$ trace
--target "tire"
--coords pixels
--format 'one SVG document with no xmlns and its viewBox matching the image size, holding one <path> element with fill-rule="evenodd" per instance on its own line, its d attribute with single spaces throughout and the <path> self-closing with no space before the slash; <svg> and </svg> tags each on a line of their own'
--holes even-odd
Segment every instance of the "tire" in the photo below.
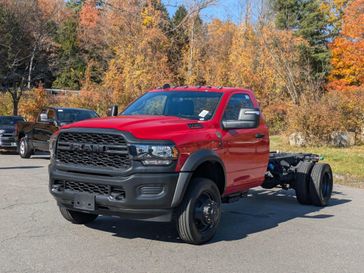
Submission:
<svg viewBox="0 0 364 273">
<path fill-rule="evenodd" d="M 314 163 L 310 162 L 301 162 L 298 167 L 297 169 L 295 183 L 295 188 L 297 200 L 300 204 L 308 205 L 312 204 L 310 196 L 309 188 L 310 182 L 311 176 L 310 178 L 311 171 L 314 165 Z"/>
<path fill-rule="evenodd" d="M 97 214 L 92 214 L 79 212 L 70 210 L 64 207 L 59 207 L 61 213 L 64 218 L 68 221 L 74 224 L 86 224 L 91 222 L 95 220 L 98 216 Z"/>
<path fill-rule="evenodd" d="M 26 138 L 27 137 L 22 137 L 19 143 L 19 154 L 21 158 L 30 158 L 32 154 L 33 151 L 30 149 L 29 144 Z"/>
<path fill-rule="evenodd" d="M 193 178 L 188 189 L 183 201 L 177 210 L 177 230 L 180 237 L 184 242 L 197 245 L 202 244 L 212 239 L 216 232 L 221 218 L 221 198 L 219 190 L 214 182 L 208 179 L 202 178 Z"/>
<path fill-rule="evenodd" d="M 333 178 L 332 171 L 330 165 L 321 163 L 314 164 L 311 174 L 311 179 L 309 188 L 310 196 L 313 205 L 318 206 L 326 206 L 330 200 L 333 188 Z"/>
</svg>

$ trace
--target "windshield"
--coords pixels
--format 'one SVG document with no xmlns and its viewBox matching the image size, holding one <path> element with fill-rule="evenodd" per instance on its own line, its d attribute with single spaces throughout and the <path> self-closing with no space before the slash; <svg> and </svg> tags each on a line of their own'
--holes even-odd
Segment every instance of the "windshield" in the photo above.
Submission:
<svg viewBox="0 0 364 273">
<path fill-rule="evenodd" d="M 185 91 L 172 91 L 170 92 L 150 92 L 138 99 L 127 108 L 121 115 L 157 115 L 174 116 L 197 120 L 209 120 L 213 115 L 223 93 L 213 92 Z"/>
<path fill-rule="evenodd" d="M 14 125 L 18 122 L 21 121 L 26 121 L 23 118 L 19 117 L 12 117 L 8 116 L 10 117 L 0 117 L 0 126 L 4 126 L 9 125 L 9 126 Z"/>
<path fill-rule="evenodd" d="M 71 109 L 59 109 L 57 110 L 57 114 L 58 120 L 62 123 L 70 123 L 83 120 L 94 118 L 98 117 L 97 113 L 93 111 L 89 110 Z"/>
</svg>

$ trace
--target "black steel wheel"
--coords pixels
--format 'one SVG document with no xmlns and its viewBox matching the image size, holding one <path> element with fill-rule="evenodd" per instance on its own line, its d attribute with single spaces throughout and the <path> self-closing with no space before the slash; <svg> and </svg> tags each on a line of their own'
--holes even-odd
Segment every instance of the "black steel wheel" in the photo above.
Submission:
<svg viewBox="0 0 364 273">
<path fill-rule="evenodd" d="M 332 171 L 330 165 L 322 163 L 318 163 L 314 165 L 311 174 L 311 179 L 309 188 L 310 196 L 313 205 L 320 206 L 326 206 L 330 200 L 333 188 L 333 178 Z"/>
<path fill-rule="evenodd" d="M 187 243 L 196 244 L 201 244 L 208 241 L 215 235 L 221 218 L 221 198 L 219 190 L 214 182 L 205 178 L 195 178 L 190 182 L 190 186 L 182 203 L 178 209 L 177 214 L 177 228 L 180 238 Z"/>
<path fill-rule="evenodd" d="M 297 200 L 300 204 L 308 205 L 312 204 L 310 194 L 309 188 L 311 177 L 311 171 L 315 164 L 311 162 L 307 162 L 303 161 L 299 165 L 296 172 L 296 177 L 294 186 L 295 188 Z"/>
</svg>

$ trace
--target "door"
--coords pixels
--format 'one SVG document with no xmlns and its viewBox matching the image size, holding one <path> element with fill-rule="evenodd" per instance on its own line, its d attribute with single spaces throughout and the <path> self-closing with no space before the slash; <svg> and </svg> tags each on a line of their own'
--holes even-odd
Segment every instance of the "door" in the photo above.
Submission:
<svg viewBox="0 0 364 273">
<path fill-rule="evenodd" d="M 49 149 L 49 140 L 52 134 L 57 130 L 57 126 L 55 124 L 56 117 L 56 113 L 54 109 L 46 109 L 48 110 L 43 110 L 39 116 L 37 121 L 34 126 L 34 134 L 33 143 L 36 149 L 44 151 L 48 151 Z M 46 114 L 47 118 L 42 120 L 41 115 L 42 114 Z"/>
<path fill-rule="evenodd" d="M 32 143 L 34 148 L 38 150 L 39 149 L 41 148 L 42 144 L 41 137 L 42 139 L 42 128 L 44 124 L 43 125 L 42 119 L 41 117 L 47 114 L 47 109 L 43 109 L 39 114 L 33 126 L 32 133 Z"/>
<path fill-rule="evenodd" d="M 261 171 L 262 165 L 260 161 L 259 151 L 260 143 L 264 137 L 266 131 L 259 124 L 255 128 L 233 129 L 223 129 L 223 145 L 225 149 L 227 162 L 226 167 L 228 173 L 231 192 L 243 191 L 257 184 L 262 175 Z M 242 111 L 251 110 L 259 115 L 260 113 L 255 107 L 249 95 L 244 93 L 235 93 L 230 98 L 223 114 L 222 121 L 238 121 Z"/>
</svg>

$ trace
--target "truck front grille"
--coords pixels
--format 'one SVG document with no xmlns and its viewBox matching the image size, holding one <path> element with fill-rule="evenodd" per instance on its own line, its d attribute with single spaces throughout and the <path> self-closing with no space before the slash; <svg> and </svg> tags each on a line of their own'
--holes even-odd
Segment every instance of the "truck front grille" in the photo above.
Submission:
<svg viewBox="0 0 364 273">
<path fill-rule="evenodd" d="M 64 184 L 64 189 L 76 192 L 85 192 L 93 194 L 108 195 L 110 192 L 110 186 L 106 185 L 96 184 L 89 184 L 78 182 L 68 181 L 64 181 L 65 185 Z"/>
<path fill-rule="evenodd" d="M 104 169 L 115 169 L 119 170 L 131 168 L 131 158 L 126 141 L 123 136 L 117 134 L 73 132 L 62 132 L 59 136 L 56 153 L 56 158 L 57 162 L 64 164 L 78 166 L 103 168 Z"/>
<path fill-rule="evenodd" d="M 116 195 L 125 197 L 125 192 L 123 188 L 119 187 L 101 184 L 87 183 L 73 181 L 67 180 L 56 180 L 53 184 L 59 186 L 59 189 L 63 191 L 65 190 L 80 193 L 88 193 L 98 195 Z"/>
</svg>

